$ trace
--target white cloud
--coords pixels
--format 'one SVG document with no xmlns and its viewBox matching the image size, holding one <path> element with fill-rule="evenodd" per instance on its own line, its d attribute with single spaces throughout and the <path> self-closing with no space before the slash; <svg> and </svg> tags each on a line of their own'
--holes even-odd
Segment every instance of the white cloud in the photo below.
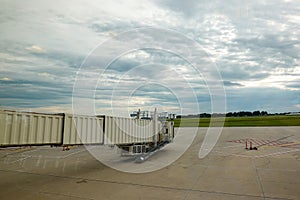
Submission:
<svg viewBox="0 0 300 200">
<path fill-rule="evenodd" d="M 292 23 L 297 24 L 299 25 L 300 23 L 300 16 L 298 15 L 286 15 L 285 17 L 288 21 Z"/>
<path fill-rule="evenodd" d="M 33 45 L 29 47 L 24 48 L 27 50 L 34 53 L 46 53 L 46 50 L 43 48 L 37 45 Z"/>
<path fill-rule="evenodd" d="M 1 81 L 11 81 L 12 79 L 8 77 L 4 77 L 0 78 Z"/>
<path fill-rule="evenodd" d="M 26 111 L 34 112 L 51 113 L 61 113 L 63 112 L 68 113 L 72 113 L 72 108 L 65 105 L 56 105 L 54 106 L 46 106 L 38 107 L 26 108 Z"/>
<path fill-rule="evenodd" d="M 26 62 L 30 60 L 28 57 L 20 56 L 13 55 L 9 53 L 4 53 L 0 52 L 0 59 L 2 62 L 2 64 L 13 62 Z"/>
<path fill-rule="evenodd" d="M 38 76 L 45 77 L 49 78 L 50 77 L 52 76 L 50 74 L 46 72 L 41 72 L 43 73 L 38 73 Z"/>
</svg>

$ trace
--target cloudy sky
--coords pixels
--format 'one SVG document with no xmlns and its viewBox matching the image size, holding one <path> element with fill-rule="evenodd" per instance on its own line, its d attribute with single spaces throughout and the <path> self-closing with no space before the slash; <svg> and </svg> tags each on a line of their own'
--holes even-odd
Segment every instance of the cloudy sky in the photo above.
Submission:
<svg viewBox="0 0 300 200">
<path fill-rule="evenodd" d="M 265 110 L 272 112 L 300 111 L 300 2 L 296 0 L 263 0 L 258 1 L 232 0 L 225 1 L 169 0 L 88 1 L 78 0 L 69 1 L 37 0 L 20 1 L 14 0 L 0 0 L 0 108 L 45 112 L 70 112 L 74 111 L 74 86 L 79 85 L 81 95 L 75 94 L 75 97 L 81 99 L 76 106 L 85 109 L 88 103 L 92 102 L 97 114 L 126 115 L 137 108 L 150 109 L 158 106 L 161 110 L 179 113 L 220 112 L 224 109 L 212 108 L 212 91 L 208 85 L 209 81 L 204 73 L 195 69 L 204 69 L 206 65 L 194 66 L 180 55 L 166 49 L 152 48 L 136 49 L 120 55 L 116 53 L 113 61 L 108 65 L 102 65 L 103 57 L 100 49 L 109 48 L 112 54 L 122 47 L 121 43 L 113 43 L 114 38 L 123 39 L 123 42 L 133 42 L 134 38 L 123 34 L 131 30 L 153 26 L 159 30 L 167 29 L 188 38 L 179 42 L 175 40 L 172 34 L 166 35 L 164 31 L 157 31 L 151 41 L 163 42 L 184 52 L 189 51 L 190 40 L 194 41 L 203 51 L 197 62 L 202 64 L 205 59 L 215 66 L 219 75 L 217 81 L 222 82 L 226 96 L 225 106 L 226 111 L 255 110 Z M 93 82 L 94 91 L 85 93 L 84 83 L 77 80 L 98 80 Z M 91 77 L 85 73 L 85 79 L 78 77 L 83 67 L 90 71 Z M 142 41 L 148 38 L 138 37 Z M 91 97 L 93 101 L 84 101 Z"/>
</svg>

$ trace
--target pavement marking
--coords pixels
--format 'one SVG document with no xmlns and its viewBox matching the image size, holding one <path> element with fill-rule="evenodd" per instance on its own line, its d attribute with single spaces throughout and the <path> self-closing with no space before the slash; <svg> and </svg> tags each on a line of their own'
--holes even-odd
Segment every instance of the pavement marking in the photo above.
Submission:
<svg viewBox="0 0 300 200">
<path fill-rule="evenodd" d="M 300 142 L 292 142 L 294 143 L 284 144 L 279 145 L 277 146 L 286 147 L 292 147 L 296 146 L 300 144 Z"/>
<path fill-rule="evenodd" d="M 82 152 L 87 151 L 87 149 L 83 149 L 83 150 L 72 152 L 73 153 L 69 152 L 67 155 L 57 156 L 52 156 L 46 155 L 40 156 L 42 155 L 37 155 L 23 154 L 24 155 L 22 156 L 28 155 L 25 157 L 23 157 L 12 162 L 8 162 L 9 164 L 17 162 L 22 161 L 28 158 L 35 158 L 52 159 L 64 159 L 74 155 L 78 154 Z M 2 157 L 7 159 L 20 157 L 21 154 L 18 153 L 22 153 L 27 151 L 22 151 L 20 152 L 15 152 L 7 154 L 4 157 Z M 33 152 L 40 150 L 45 150 L 43 149 L 35 149 L 37 148 L 30 150 L 26 150 L 30 152 L 30 153 Z"/>
<path fill-rule="evenodd" d="M 90 198 L 77 196 L 64 194 L 51 192 L 43 191 L 39 191 L 41 192 L 37 192 L 41 194 L 54 195 L 58 196 L 67 197 L 73 199 L 80 199 L 91 200 L 95 200 L 94 198 Z"/>
<path fill-rule="evenodd" d="M 251 139 L 246 139 L 230 140 L 226 142 L 240 143 L 245 144 L 247 142 L 248 142 L 248 145 L 251 141 L 253 145 L 258 145 L 259 147 L 263 146 L 276 147 L 287 147 L 296 148 L 300 148 L 300 142 L 297 142 L 281 141 L 263 140 L 259 139 L 255 139 L 249 138 Z"/>
<path fill-rule="evenodd" d="M 87 151 L 87 149 L 83 149 L 83 150 L 71 153 L 65 156 L 60 156 L 60 158 L 64 158 L 63 159 L 71 156 L 82 152 Z"/>
<path fill-rule="evenodd" d="M 7 162 L 7 164 L 11 164 L 14 163 L 25 160 L 26 159 L 32 157 L 30 156 L 26 156 L 28 157 L 21 158 L 11 162 Z"/>
<path fill-rule="evenodd" d="M 117 181 L 110 180 L 94 179 L 89 179 L 87 178 L 85 179 L 88 183 L 89 181 L 94 182 L 98 182 L 115 184 L 122 185 L 127 185 L 144 187 L 148 187 L 158 189 L 162 189 L 179 191 L 194 192 L 207 193 L 212 194 L 229 195 L 237 197 L 247 197 L 258 198 L 262 198 L 263 196 L 259 195 L 246 194 L 242 194 L 227 192 L 218 191 L 210 190 L 203 190 L 191 188 L 173 187 L 169 186 L 165 186 L 149 184 L 145 184 L 129 182 Z M 50 174 L 42 174 L 38 173 L 21 171 L 7 170 L 0 169 L 0 171 L 14 173 L 20 173 L 32 175 L 41 176 L 47 176 L 59 178 L 75 180 L 82 180 L 82 177 L 66 176 Z M 278 199 L 285 200 L 293 200 L 290 198 L 272 197 L 268 196 L 264 196 L 265 200 L 266 199 L 275 199 L 280 200 Z"/>
<path fill-rule="evenodd" d="M 231 153 L 227 154 L 223 153 L 225 152 L 218 151 L 214 151 L 214 152 L 225 155 L 231 155 L 239 157 L 250 158 L 262 158 L 266 157 L 275 156 L 288 153 L 300 151 L 300 149 L 292 149 L 294 150 L 279 152 L 278 152 L 262 155 L 257 156 L 259 155 L 250 156 L 252 155 L 245 155 Z"/>
</svg>

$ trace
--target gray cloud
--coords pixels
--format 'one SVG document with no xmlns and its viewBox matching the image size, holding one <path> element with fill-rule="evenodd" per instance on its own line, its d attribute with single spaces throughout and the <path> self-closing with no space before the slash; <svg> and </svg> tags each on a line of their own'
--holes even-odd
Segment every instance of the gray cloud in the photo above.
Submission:
<svg viewBox="0 0 300 200">
<path fill-rule="evenodd" d="M 176 12 L 178 12 L 184 15 L 184 16 L 191 17 L 195 16 L 200 13 L 199 12 L 200 8 L 199 1 L 195 0 L 188 0 L 184 1 L 178 0 L 158 0 L 154 1 L 160 6 L 163 6 L 172 10 Z M 207 0 L 206 4 L 208 2 Z"/>
<path fill-rule="evenodd" d="M 286 86 L 288 87 L 296 89 L 300 89 L 300 80 L 294 82 L 292 82 Z"/>
<path fill-rule="evenodd" d="M 153 2 L 145 0 L 141 2 L 129 1 L 125 5 L 123 1 L 104 2 L 87 2 L 80 0 L 76 0 L 71 3 L 65 2 L 54 3 L 48 0 L 41 2 L 33 0 L 22 3 L 15 1 L 2 0 L 0 14 L 0 106 L 25 107 L 48 107 L 62 105 L 59 109 L 63 111 L 64 107 L 71 108 L 72 89 L 80 66 L 86 56 L 98 45 L 124 31 L 145 26 L 154 26 L 167 28 L 177 31 L 195 40 L 208 54 L 211 60 L 216 63 L 224 81 L 228 95 L 228 108 L 233 111 L 237 109 L 261 109 L 273 111 L 285 111 L 296 109 L 293 105 L 300 104 L 293 101 L 299 93 L 300 25 L 299 20 L 300 2 L 296 1 L 283 2 L 278 0 L 274 1 L 241 1 L 237 0 L 223 1 L 200 1 L 193 0 L 185 1 L 157 0 Z M 198 105 L 202 111 L 209 111 L 210 101 L 209 91 L 205 83 L 205 78 L 199 74 L 185 61 L 178 55 L 157 50 L 143 49 L 122 56 L 113 62 L 102 77 L 95 74 L 90 74 L 85 77 L 87 86 L 93 79 L 99 79 L 99 84 L 95 91 L 97 100 L 102 108 L 108 108 L 114 86 L 118 87 L 118 99 L 125 99 L 133 86 L 157 80 L 171 86 L 180 96 L 184 96 L 191 112 L 195 111 Z M 161 87 L 145 86 L 134 92 L 136 98 L 143 101 L 148 105 L 152 103 L 160 103 L 173 108 L 176 104 L 175 97 Z M 90 69 L 94 69 L 97 74 L 103 67 L 103 61 L 96 57 L 89 60 Z M 171 36 L 163 35 L 171 45 L 181 49 L 186 49 L 186 41 L 177 41 Z M 192 103 L 193 95 L 185 90 L 190 87 L 195 91 L 199 105 Z M 111 47 L 111 55 L 115 47 Z M 139 40 L 148 38 L 135 38 Z"/>
<path fill-rule="evenodd" d="M 245 110 L 245 106 L 250 110 L 266 110 L 270 112 L 285 112 L 295 110 L 294 105 L 298 104 L 298 96 L 295 92 L 287 90 L 283 91 L 279 89 L 273 88 L 262 89 L 261 87 L 257 88 L 248 88 L 241 90 L 231 90 L 227 92 L 228 103 L 227 108 L 228 111 L 232 111 Z M 287 106 L 281 106 L 285 104 Z"/>
<path fill-rule="evenodd" d="M 233 86 L 244 86 L 242 84 L 234 82 L 228 81 L 223 81 L 225 86 L 230 86 L 228 87 Z"/>
</svg>

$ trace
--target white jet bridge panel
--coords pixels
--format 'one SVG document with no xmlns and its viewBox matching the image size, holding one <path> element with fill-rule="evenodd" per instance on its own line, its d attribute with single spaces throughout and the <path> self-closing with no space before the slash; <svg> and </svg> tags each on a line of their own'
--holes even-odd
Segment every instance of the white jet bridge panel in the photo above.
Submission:
<svg viewBox="0 0 300 200">
<path fill-rule="evenodd" d="M 103 123 L 104 119 L 95 116 L 73 115 L 69 114 L 65 114 L 64 129 L 63 144 L 66 145 L 70 145 L 91 144 L 103 144 Z"/>
<path fill-rule="evenodd" d="M 0 146 L 8 146 L 31 145 L 35 145 L 50 144 L 57 145 L 62 143 L 62 137 L 63 117 L 62 115 L 50 114 L 33 113 L 12 111 L 8 111 L 0 110 L 0 130 L 1 128 L 0 137 Z"/>
<path fill-rule="evenodd" d="M 118 117 L 104 116 L 105 120 L 105 124 L 104 128 L 105 132 L 105 139 L 104 143 L 107 144 L 113 145 L 118 144 L 124 144 L 145 143 L 154 142 L 153 131 L 153 121 L 151 120 L 135 119 Z"/>
</svg>

